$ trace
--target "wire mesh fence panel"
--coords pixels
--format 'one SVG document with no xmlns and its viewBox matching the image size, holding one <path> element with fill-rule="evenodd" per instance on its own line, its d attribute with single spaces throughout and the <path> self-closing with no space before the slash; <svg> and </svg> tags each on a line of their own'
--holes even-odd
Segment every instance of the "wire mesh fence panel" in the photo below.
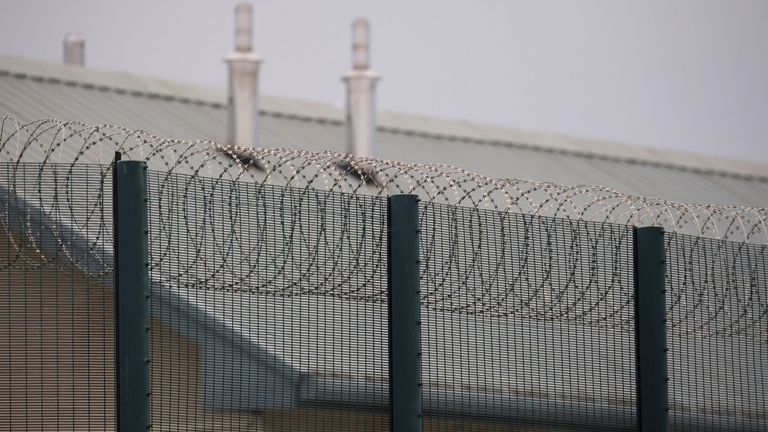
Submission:
<svg viewBox="0 0 768 432">
<path fill-rule="evenodd" d="M 386 200 L 382 198 L 149 171 L 150 276 L 152 285 L 151 342 L 152 419 L 153 430 L 388 430 L 386 275 Z"/>
<path fill-rule="evenodd" d="M 299 187 L 267 184 L 272 173 L 202 169 L 190 173 L 149 171 L 152 416 L 153 430 L 389 430 L 387 272 L 387 201 L 373 176 L 348 193 L 317 189 L 312 185 L 338 186 L 321 168 L 284 167 L 282 173 Z M 424 430 L 530 431 L 633 430 L 637 424 L 633 227 L 625 225 L 529 215 L 425 201 L 420 204 L 422 359 Z M 0 163 L 0 430 L 115 430 L 115 328 L 113 282 L 112 171 L 108 165 L 33 163 Z M 746 242 L 757 228 L 740 228 L 739 242 L 666 233 L 670 397 L 672 430 L 764 431 L 768 429 L 768 245 Z"/>
<path fill-rule="evenodd" d="M 2 226 L 0 233 L 0 430 L 58 431 L 63 430 L 115 430 L 114 331 L 114 297 L 112 289 L 112 250 L 104 246 L 111 242 L 111 176 L 109 168 L 92 165 L 48 164 L 24 163 L 0 163 L 0 222 Z"/>
<path fill-rule="evenodd" d="M 421 225 L 424 412 L 426 428 L 436 430 L 555 430 L 632 430 L 635 426 L 635 359 L 633 327 L 634 305 L 632 229 L 628 226 L 528 216 L 512 213 L 427 203 L 422 205 Z"/>
<path fill-rule="evenodd" d="M 768 431 L 768 253 L 766 245 L 741 243 L 669 233 L 666 237 L 667 249 L 668 321 L 670 396 L 673 431 Z"/>
</svg>

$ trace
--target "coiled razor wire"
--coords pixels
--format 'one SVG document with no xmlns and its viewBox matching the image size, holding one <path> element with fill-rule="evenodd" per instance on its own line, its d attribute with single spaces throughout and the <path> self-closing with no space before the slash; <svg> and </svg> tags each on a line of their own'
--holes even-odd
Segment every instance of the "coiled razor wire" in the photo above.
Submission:
<svg viewBox="0 0 768 432">
<path fill-rule="evenodd" d="M 251 148 L 222 145 L 209 141 L 187 141 L 162 138 L 147 132 L 110 125 L 92 125 L 48 119 L 23 124 L 10 117 L 0 117 L 0 161 L 10 165 L 2 180 L 10 195 L 34 204 L 46 219 L 66 221 L 68 230 L 80 230 L 89 247 L 71 247 L 71 236 L 52 231 L 57 253 L 24 265 L 47 265 L 62 258 L 96 277 L 94 266 L 78 264 L 93 259 L 93 252 L 111 246 L 111 216 L 99 210 L 104 200 L 111 200 L 111 165 L 117 151 L 126 160 L 145 160 L 153 174 L 151 185 L 162 231 L 151 234 L 161 244 L 152 255 L 152 269 L 175 268 L 185 274 L 163 274 L 163 280 L 193 280 L 196 288 L 212 290 L 256 291 L 265 290 L 251 276 L 260 274 L 253 269 L 227 287 L 217 286 L 212 274 L 193 274 L 217 266 L 216 274 L 230 273 L 244 262 L 243 257 L 262 248 L 242 242 L 238 234 L 247 190 L 255 197 L 269 187 L 282 196 L 275 201 L 285 208 L 274 243 L 287 246 L 269 252 L 272 262 L 298 263 L 288 254 L 324 254 L 313 261 L 313 271 L 333 272 L 333 277 L 312 276 L 313 280 L 350 280 L 352 273 L 370 282 L 355 287 L 341 283 L 311 286 L 299 279 L 283 284 L 272 295 L 291 296 L 312 292 L 365 301 L 385 302 L 385 289 L 375 283 L 383 271 L 381 254 L 355 249 L 355 240 L 343 229 L 326 230 L 305 224 L 301 212 L 323 207 L 323 194 L 346 194 L 346 206 L 363 215 L 375 198 L 400 193 L 419 194 L 426 215 L 430 206 L 457 206 L 477 213 L 472 222 L 477 234 L 468 242 L 441 246 L 478 259 L 453 263 L 449 253 L 432 248 L 429 239 L 421 239 L 426 277 L 439 282 L 441 270 L 470 274 L 484 282 L 478 286 L 444 287 L 439 283 L 424 291 L 423 303 L 430 307 L 464 313 L 566 320 L 622 328 L 631 326 L 631 292 L 615 291 L 612 295 L 624 297 L 613 309 L 597 306 L 606 296 L 605 287 L 578 267 L 610 266 L 615 273 L 627 266 L 618 250 L 631 243 L 625 236 L 615 238 L 616 250 L 607 256 L 598 245 L 604 233 L 622 233 L 610 225 L 661 226 L 669 232 L 766 247 L 768 243 L 767 208 L 680 203 L 655 198 L 631 196 L 605 186 L 570 186 L 519 179 L 497 179 L 448 165 L 404 163 L 330 152 Z M 547 238 L 520 237 L 520 265 L 536 265 L 546 283 L 547 266 L 572 266 L 572 274 L 580 273 L 578 299 L 564 292 L 575 287 L 541 284 L 542 298 L 524 298 L 512 291 L 527 282 L 499 276 L 499 265 L 488 265 L 489 259 L 506 259 L 487 240 L 499 235 L 482 226 L 485 219 L 499 226 L 524 215 L 523 224 L 554 217 L 553 228 L 536 228 L 554 237 L 565 222 L 575 259 L 533 260 L 533 249 L 551 243 Z M 85 165 L 96 170 L 90 199 L 85 200 L 69 195 L 74 170 Z M 739 319 L 753 329 L 763 324 L 768 306 L 765 296 L 754 296 Z M 202 249 L 213 226 L 225 233 L 215 238 L 217 257 L 203 267 L 195 261 L 212 259 L 188 252 Z M 706 334 L 724 334 L 726 327 L 744 335 L 744 328 L 717 320 L 719 308 L 707 319 Z M 381 252 L 386 241 L 383 220 L 372 220 L 364 235 L 373 237 Z M 447 290 L 478 290 L 470 305 L 461 302 Z M 17 221 L 9 221 L 10 198 L 2 211 L 2 223 L 8 233 Z M 32 247 L 39 252 L 45 250 L 31 234 L 15 248 Z M 168 237 L 170 224 L 184 223 L 185 236 Z M 40 187 L 45 177 L 55 177 L 61 188 L 50 190 Z M 189 261 L 163 268 L 159 262 L 170 257 Z M 29 182 L 29 163 L 38 164 L 37 182 Z M 200 194 L 206 196 L 204 208 L 191 209 L 191 203 L 200 206 Z M 346 259 L 333 254 L 343 243 Z M 104 263 L 100 274 L 111 272 L 110 263 Z M 0 266 L 13 266 L 14 262 L 2 262 Z M 342 262 L 354 256 L 354 264 Z M 20 251 L 14 259 L 25 260 Z"/>
</svg>

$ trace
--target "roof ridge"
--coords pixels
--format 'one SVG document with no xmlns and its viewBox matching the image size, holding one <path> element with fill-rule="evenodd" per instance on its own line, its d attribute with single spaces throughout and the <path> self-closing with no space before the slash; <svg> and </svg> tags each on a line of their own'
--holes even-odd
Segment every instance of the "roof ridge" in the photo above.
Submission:
<svg viewBox="0 0 768 432">
<path fill-rule="evenodd" d="M 379 130 L 400 134 L 465 141 L 480 144 L 503 145 L 611 161 L 656 166 L 699 173 L 768 181 L 768 164 L 705 156 L 692 153 L 574 137 L 557 134 L 529 131 L 473 122 L 432 117 L 422 115 L 382 111 L 379 116 Z M 78 67 L 4 54 L 0 54 L 0 75 L 7 75 L 124 94 L 219 107 L 225 107 L 226 94 L 223 90 L 210 87 L 129 73 Z M 262 110 L 265 115 L 320 122 L 343 123 L 344 117 L 342 110 L 327 103 L 264 95 L 262 99 Z"/>
<path fill-rule="evenodd" d="M 153 97 L 184 102 L 217 106 L 225 106 L 225 97 L 224 93 L 216 89 L 197 84 L 184 83 L 155 77 L 151 77 L 123 72 L 80 67 L 26 58 L 4 54 L 0 54 L 0 75 L 8 75 L 20 78 L 24 78 L 105 91 L 112 91 L 119 94 L 128 94 L 147 97 Z"/>
</svg>

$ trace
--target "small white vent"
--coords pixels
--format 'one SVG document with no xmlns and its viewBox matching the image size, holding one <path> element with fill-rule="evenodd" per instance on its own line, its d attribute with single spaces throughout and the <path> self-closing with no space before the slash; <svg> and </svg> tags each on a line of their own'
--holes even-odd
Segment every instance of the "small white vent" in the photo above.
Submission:
<svg viewBox="0 0 768 432">
<path fill-rule="evenodd" d="M 63 43 L 63 60 L 65 64 L 75 66 L 83 67 L 85 64 L 85 38 L 80 33 L 70 33 L 65 36 Z"/>
</svg>

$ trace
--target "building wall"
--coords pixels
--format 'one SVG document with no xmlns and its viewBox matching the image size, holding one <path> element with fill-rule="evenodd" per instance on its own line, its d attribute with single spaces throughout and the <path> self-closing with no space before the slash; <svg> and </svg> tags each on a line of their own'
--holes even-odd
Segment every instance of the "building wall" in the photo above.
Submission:
<svg viewBox="0 0 768 432">
<path fill-rule="evenodd" d="M 202 397 L 203 393 L 202 385 L 203 381 L 199 375 L 202 370 L 200 349 L 188 339 L 154 320 L 152 324 L 152 389 L 153 395 L 152 414 L 153 430 L 170 431 L 261 431 L 260 417 L 253 413 L 242 412 L 212 411 L 204 410 Z"/>
<path fill-rule="evenodd" d="M 113 295 L 96 279 L 83 277 L 78 273 L 51 263 L 45 264 L 34 250 L 24 249 L 24 260 L 17 259 L 16 249 L 5 234 L 0 234 L 0 430 L 33 430 L 37 431 L 70 430 L 85 431 L 114 430 L 115 415 Z M 257 416 L 249 413 L 208 412 L 202 408 L 199 372 L 199 349 L 185 337 L 153 320 L 152 324 L 152 412 L 153 430 L 259 430 Z"/>
<path fill-rule="evenodd" d="M 4 235 L 0 235 L 0 430 L 69 431 L 113 430 L 115 421 L 114 348 L 114 304 L 112 291 L 105 288 L 97 278 L 86 278 L 67 268 L 58 268 L 55 263 L 45 264 L 36 252 L 26 248 L 23 261 L 17 258 L 15 249 Z M 201 349 L 189 339 L 154 319 L 150 324 L 152 328 L 152 422 L 154 431 L 389 431 L 388 413 L 339 408 L 267 410 L 260 414 L 205 410 L 202 403 Z M 493 431 L 540 431 L 553 429 L 522 427 L 489 421 L 465 420 L 447 417 L 426 417 L 425 431 L 447 430 L 488 432 Z"/>
<path fill-rule="evenodd" d="M 268 410 L 263 413 L 263 422 L 264 430 L 275 432 L 287 432 L 291 431 L 306 432 L 335 431 L 355 431 L 388 432 L 390 428 L 388 413 L 383 412 L 336 409 L 297 409 L 293 410 Z M 537 426 L 522 426 L 499 421 L 480 420 L 446 416 L 425 416 L 424 423 L 424 432 L 448 431 L 481 432 L 563 432 L 569 430 L 545 425 Z"/>
</svg>

